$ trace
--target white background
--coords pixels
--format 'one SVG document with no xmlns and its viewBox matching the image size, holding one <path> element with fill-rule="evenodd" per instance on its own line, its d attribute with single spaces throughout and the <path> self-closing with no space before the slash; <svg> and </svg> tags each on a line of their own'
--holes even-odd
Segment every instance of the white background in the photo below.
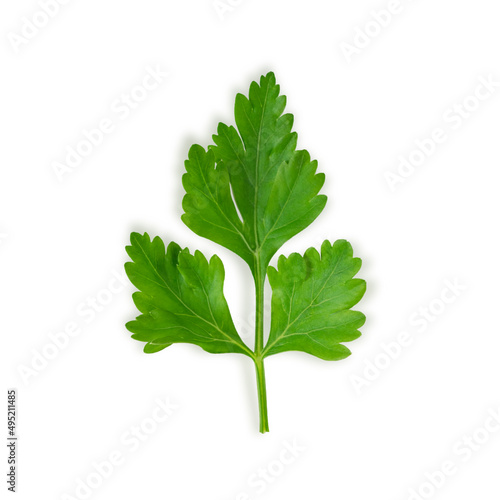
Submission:
<svg viewBox="0 0 500 500">
<path fill-rule="evenodd" d="M 500 81 L 500 12 L 495 1 L 404 0 L 385 28 L 369 23 L 372 36 L 348 61 L 341 43 L 363 42 L 360 31 L 388 1 L 245 0 L 220 15 L 210 0 L 70 1 L 21 45 L 22 27 L 41 10 L 34 0 L 1 3 L 1 78 L 0 276 L 3 386 L 18 388 L 18 499 L 76 498 L 75 486 L 114 451 L 122 452 L 125 461 L 91 493 L 91 498 L 241 500 L 247 498 L 276 499 L 405 500 L 413 489 L 435 499 L 499 498 L 500 433 L 480 431 L 489 414 L 499 408 L 498 254 L 500 90 L 499 86 L 459 126 L 448 111 L 474 93 L 481 78 Z M 271 433 L 259 435 L 254 372 L 249 360 L 237 355 L 210 355 L 193 345 L 176 345 L 155 355 L 142 354 L 142 344 L 131 340 L 123 324 L 135 316 L 129 283 L 89 321 L 87 298 L 109 296 L 105 289 L 127 259 L 124 249 L 131 231 L 144 231 L 224 259 L 227 277 L 225 289 L 235 321 L 251 344 L 252 286 L 250 273 L 234 254 L 190 232 L 180 221 L 183 162 L 192 143 L 208 144 L 219 120 L 231 124 L 234 95 L 270 69 L 275 72 L 293 114 L 300 147 L 307 148 L 327 177 L 323 191 L 330 200 L 316 223 L 282 247 L 284 254 L 320 245 L 323 239 L 347 238 L 363 261 L 362 276 L 369 288 L 359 307 L 368 316 L 362 337 L 349 345 L 354 355 L 334 364 L 293 352 L 266 360 Z M 52 167 L 106 116 L 116 127 L 78 166 L 58 179 Z M 385 174 L 397 171 L 399 155 L 407 156 L 439 126 L 448 138 L 392 191 Z M 169 397 L 179 408 L 132 453 L 120 437 L 153 414 L 156 397 Z M 149 65 L 170 73 L 124 120 L 113 104 L 142 81 Z M 82 330 L 35 375 L 23 378 L 20 373 L 71 321 Z M 393 341 L 404 331 L 414 340 L 357 392 L 352 377 L 363 377 L 369 363 L 385 363 L 381 344 Z M 447 459 L 456 465 L 456 472 L 433 492 L 423 484 Z M 249 483 L 253 473 L 270 465 L 276 476 L 263 492 Z M 447 279 L 466 287 L 449 305 L 439 302 Z M 291 464 L 278 466 L 285 440 L 304 449 Z M 467 461 L 460 440 L 472 434 L 486 442 Z M 415 314 L 432 302 L 437 314 L 416 326 Z M 1 471 L 7 471 L 4 447 Z"/>
</svg>

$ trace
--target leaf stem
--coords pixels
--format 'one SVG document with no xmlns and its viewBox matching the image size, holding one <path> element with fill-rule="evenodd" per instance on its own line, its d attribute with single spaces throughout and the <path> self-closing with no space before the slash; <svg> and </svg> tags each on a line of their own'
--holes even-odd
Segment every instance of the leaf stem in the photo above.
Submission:
<svg viewBox="0 0 500 500">
<path fill-rule="evenodd" d="M 263 349 L 264 309 L 264 285 L 265 275 L 263 276 L 261 263 L 260 261 L 260 257 L 257 253 L 256 259 L 255 272 L 254 280 L 255 278 L 256 305 L 255 328 L 255 353 L 258 358 L 261 354 Z"/>
<path fill-rule="evenodd" d="M 259 407 L 260 432 L 264 433 L 269 431 L 267 411 L 267 401 L 265 375 L 263 358 L 262 353 L 263 349 L 264 331 L 264 289 L 265 275 L 259 252 L 255 254 L 255 272 L 254 277 L 255 281 L 256 299 L 255 334 L 255 355 L 254 359 L 256 370 Z"/>
<path fill-rule="evenodd" d="M 269 432 L 268 416 L 267 411 L 267 396 L 266 389 L 265 372 L 264 365 L 262 356 L 255 358 L 255 363 L 257 379 L 258 394 L 259 408 L 259 429 L 261 433 Z"/>
</svg>

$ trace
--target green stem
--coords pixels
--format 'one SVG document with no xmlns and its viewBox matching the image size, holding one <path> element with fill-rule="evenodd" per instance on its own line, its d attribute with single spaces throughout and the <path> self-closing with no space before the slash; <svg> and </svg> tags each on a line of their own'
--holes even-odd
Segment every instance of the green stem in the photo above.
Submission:
<svg viewBox="0 0 500 500">
<path fill-rule="evenodd" d="M 256 306 L 255 329 L 255 356 L 254 360 L 256 369 L 260 420 L 260 432 L 264 433 L 269 431 L 267 411 L 267 401 L 265 375 L 262 353 L 263 349 L 264 331 L 264 289 L 265 275 L 263 271 L 260 257 L 257 253 L 255 261 L 255 274 Z"/>
<path fill-rule="evenodd" d="M 259 429 L 262 434 L 269 431 L 268 417 L 267 410 L 267 397 L 266 390 L 265 373 L 263 359 L 259 357 L 255 359 L 255 363 L 257 379 L 258 394 L 259 408 Z"/>
</svg>

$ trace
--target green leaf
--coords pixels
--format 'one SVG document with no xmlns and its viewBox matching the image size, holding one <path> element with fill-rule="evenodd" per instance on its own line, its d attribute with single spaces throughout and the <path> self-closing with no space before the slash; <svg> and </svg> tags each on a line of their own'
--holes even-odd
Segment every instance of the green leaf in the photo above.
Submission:
<svg viewBox="0 0 500 500">
<path fill-rule="evenodd" d="M 185 163 L 186 172 L 183 176 L 182 180 L 186 193 L 182 203 L 185 213 L 181 216 L 184 223 L 197 234 L 207 238 L 231 250 L 244 259 L 249 265 L 253 265 L 254 258 L 253 249 L 249 246 L 248 238 L 244 233 L 243 224 L 238 215 L 231 194 L 228 174 L 224 165 L 220 164 L 215 167 L 215 159 L 213 151 L 205 151 L 200 145 L 193 145 L 189 150 L 188 159 Z"/>
<path fill-rule="evenodd" d="M 193 146 L 190 151 L 183 182 L 186 193 L 183 202 L 184 213 L 183 221 L 197 234 L 220 244 L 233 251 L 247 262 L 254 274 L 258 262 L 265 268 L 274 254 L 285 242 L 308 226 L 322 211 L 326 202 L 326 196 L 318 194 L 324 182 L 324 174 L 316 174 L 317 162 L 311 160 L 307 151 L 296 151 L 297 134 L 291 131 L 294 117 L 290 114 L 283 114 L 287 98 L 280 94 L 273 72 L 260 78 L 260 85 L 255 82 L 250 85 L 249 98 L 238 93 L 235 103 L 235 119 L 237 128 L 220 123 L 213 139 L 215 143 L 207 152 L 199 146 Z"/>
<path fill-rule="evenodd" d="M 126 325 L 134 339 L 146 342 L 145 352 L 156 352 L 174 343 L 193 343 L 211 353 L 239 353 L 253 356 L 252 352 L 243 342 L 236 331 L 223 293 L 224 269 L 221 260 L 215 255 L 208 261 L 201 252 L 197 251 L 192 255 L 185 249 L 172 242 L 165 253 L 165 243 L 157 236 L 151 241 L 147 232 L 143 235 L 131 233 L 131 245 L 125 248 L 132 261 L 125 264 L 125 269 L 130 280 L 140 291 L 133 294 L 134 301 L 138 309 L 142 314 Z"/>
<path fill-rule="evenodd" d="M 362 313 L 350 310 L 365 294 L 366 284 L 364 280 L 352 278 L 361 267 L 361 260 L 353 257 L 352 246 L 346 240 L 338 240 L 333 245 L 326 241 L 321 246 L 321 257 L 315 248 L 309 248 L 303 256 L 293 252 L 288 258 L 280 256 L 277 270 L 269 266 L 268 275 L 272 289 L 271 320 L 271 329 L 269 339 L 263 353 L 266 356 L 286 351 L 302 351 L 326 360 L 339 360 L 349 356 L 350 350 L 340 343 L 354 340 L 360 336 L 358 329 L 365 323 L 365 317 Z"/>
<path fill-rule="evenodd" d="M 198 251 L 193 255 L 173 242 L 166 249 L 161 239 L 133 233 L 127 251 L 132 260 L 124 265 L 130 280 L 140 291 L 133 294 L 135 305 L 141 314 L 127 325 L 134 339 L 145 342 L 144 352 L 153 354 L 179 342 L 193 343 L 212 353 L 238 353 L 248 355 L 255 363 L 261 432 L 268 432 L 267 399 L 264 357 L 290 350 L 302 351 L 326 360 L 341 360 L 351 353 L 342 343 L 356 339 L 365 320 L 363 313 L 350 310 L 365 293 L 365 281 L 353 278 L 361 267 L 361 259 L 354 258 L 350 244 L 343 240 L 322 243 L 321 256 L 314 248 L 308 249 L 303 256 L 295 253 L 286 258 L 281 255 L 276 269 L 267 266 L 282 245 L 313 222 L 324 208 L 327 198 L 319 193 L 325 181 L 324 175 L 317 172 L 317 162 L 304 150 L 297 150 L 297 134 L 292 131 L 293 115 L 284 112 L 287 98 L 281 94 L 273 73 L 269 73 L 250 85 L 248 97 L 238 93 L 234 105 L 235 126 L 219 123 L 213 144 L 206 148 L 195 144 L 189 150 L 182 182 L 185 191 L 182 220 L 194 232 L 233 251 L 247 263 L 254 277 L 255 295 L 255 346 L 253 351 L 246 346 L 237 333 L 223 293 L 224 269 L 221 261 L 215 254 L 209 261 Z M 264 300 L 266 274 L 272 287 L 270 334 L 264 347 L 265 304 Z"/>
<path fill-rule="evenodd" d="M 154 341 L 152 342 L 148 342 L 144 347 L 144 352 L 147 353 L 155 353 L 160 351 L 173 344 L 169 343 L 165 344 L 159 343 L 155 343 Z"/>
</svg>

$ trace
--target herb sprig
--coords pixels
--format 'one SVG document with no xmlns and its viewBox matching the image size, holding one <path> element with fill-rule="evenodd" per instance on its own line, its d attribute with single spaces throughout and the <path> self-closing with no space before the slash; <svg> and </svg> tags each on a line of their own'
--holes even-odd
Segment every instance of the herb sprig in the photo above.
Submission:
<svg viewBox="0 0 500 500">
<path fill-rule="evenodd" d="M 268 264 L 283 244 L 312 223 L 324 208 L 327 198 L 319 192 L 324 183 L 324 174 L 317 172 L 317 162 L 304 150 L 297 150 L 297 134 L 292 132 L 293 116 L 284 112 L 287 97 L 281 95 L 274 74 L 270 72 L 251 84 L 248 97 L 238 93 L 235 103 L 235 127 L 220 123 L 213 138 L 214 144 L 205 149 L 197 144 L 190 148 L 182 181 L 185 191 L 182 220 L 194 232 L 233 251 L 247 263 L 253 276 L 256 296 L 255 343 L 253 351 L 244 343 L 236 329 L 223 293 L 224 266 L 216 254 L 208 260 L 199 250 L 192 254 L 172 241 L 167 248 L 159 236 L 151 240 L 148 234 L 131 233 L 131 244 L 126 249 L 132 261 L 125 264 L 126 274 L 139 291 L 133 294 L 134 303 L 141 314 L 126 325 L 133 338 L 146 343 L 144 352 L 157 352 L 175 343 L 193 343 L 211 353 L 239 353 L 252 358 L 256 368 L 261 433 L 269 431 L 264 363 L 264 357 L 287 351 L 302 351 L 326 360 L 341 360 L 351 353 L 342 343 L 357 339 L 366 316 L 350 309 L 364 296 L 366 281 L 354 278 L 361 266 L 361 259 L 353 257 L 352 247 L 347 241 L 323 242 L 320 253 L 311 247 L 302 255 L 293 252 L 288 258 L 280 255 L 276 269 Z M 264 334 L 264 286 L 267 275 L 272 290 L 270 330 L 266 344 Z"/>
</svg>

